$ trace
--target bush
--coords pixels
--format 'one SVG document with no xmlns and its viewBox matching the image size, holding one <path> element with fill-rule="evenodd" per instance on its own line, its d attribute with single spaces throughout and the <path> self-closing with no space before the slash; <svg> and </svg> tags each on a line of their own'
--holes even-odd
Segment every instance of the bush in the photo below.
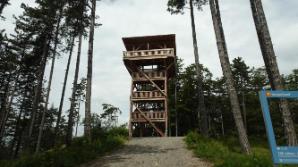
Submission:
<svg viewBox="0 0 298 167">
<path fill-rule="evenodd" d="M 273 165 L 271 161 L 270 153 L 267 149 L 263 148 L 253 148 L 253 152 L 252 155 L 245 155 L 238 152 L 240 148 L 235 147 L 235 142 L 233 148 L 228 147 L 229 144 L 225 144 L 233 140 L 228 139 L 228 141 L 222 142 L 212 139 L 208 138 L 208 139 L 201 136 L 197 133 L 193 132 L 190 132 L 185 139 L 185 141 L 189 148 L 193 149 L 195 154 L 200 157 L 208 160 L 214 163 L 214 167 L 240 167 L 238 166 L 245 167 L 268 167 Z"/>
<path fill-rule="evenodd" d="M 82 137 L 74 138 L 71 146 L 66 148 L 62 146 L 62 147 L 58 148 L 34 155 L 28 156 L 24 156 L 17 160 L 13 161 L 0 161 L 0 166 L 3 167 L 73 167 L 97 158 L 99 156 L 107 152 L 118 148 L 123 145 L 128 137 L 128 131 L 124 128 L 116 128 L 105 132 L 101 131 L 100 134 L 100 138 L 94 138 L 90 143 L 86 138 Z"/>
<path fill-rule="evenodd" d="M 109 131 L 109 135 L 119 136 L 126 137 L 124 138 L 128 139 L 128 134 L 129 136 L 128 131 L 126 128 L 121 127 L 117 127 L 115 128 L 114 128 Z"/>
</svg>

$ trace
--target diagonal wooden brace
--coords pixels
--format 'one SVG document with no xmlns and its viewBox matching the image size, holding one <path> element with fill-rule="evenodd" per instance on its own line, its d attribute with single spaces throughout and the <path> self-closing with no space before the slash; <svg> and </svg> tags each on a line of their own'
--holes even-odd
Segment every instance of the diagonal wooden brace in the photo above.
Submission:
<svg viewBox="0 0 298 167">
<path fill-rule="evenodd" d="M 174 65 L 174 62 L 170 64 L 166 69 L 167 72 L 171 67 L 172 66 Z"/>
<path fill-rule="evenodd" d="M 163 91 L 161 89 L 157 84 L 152 81 L 148 75 L 138 68 L 137 69 L 141 74 L 145 76 L 145 78 L 153 84 L 165 97 L 167 97 L 166 93 Z"/>
<path fill-rule="evenodd" d="M 145 120 L 147 120 L 152 127 L 159 133 L 161 137 L 164 137 L 164 133 L 149 119 L 151 118 L 149 118 L 137 107 L 136 106 L 136 110 L 143 116 Z"/>
</svg>

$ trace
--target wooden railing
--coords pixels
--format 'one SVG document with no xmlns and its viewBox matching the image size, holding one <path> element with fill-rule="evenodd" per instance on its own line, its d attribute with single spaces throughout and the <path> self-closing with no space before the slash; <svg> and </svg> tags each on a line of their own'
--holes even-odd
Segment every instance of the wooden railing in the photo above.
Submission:
<svg viewBox="0 0 298 167">
<path fill-rule="evenodd" d="M 144 72 L 149 78 L 154 79 L 160 79 L 165 78 L 165 72 L 163 71 L 154 71 L 150 72 Z M 132 74 L 132 78 L 136 80 L 142 80 L 144 79 L 145 81 L 146 77 L 140 73 L 136 72 L 133 72 Z"/>
<path fill-rule="evenodd" d="M 159 91 L 137 91 L 132 93 L 132 98 L 160 98 L 164 97 L 162 93 Z"/>
<path fill-rule="evenodd" d="M 174 57 L 175 56 L 174 49 L 156 49 L 152 50 L 146 50 L 130 51 L 124 51 L 123 54 L 124 58 L 140 57 L 157 56 L 170 56 Z"/>
<path fill-rule="evenodd" d="M 153 121 L 156 120 L 161 120 L 165 119 L 165 112 L 161 111 L 157 111 L 153 112 L 144 112 L 145 117 L 146 116 Z M 144 119 L 140 113 L 135 111 L 136 112 L 131 113 L 131 119 L 136 120 L 142 120 Z"/>
</svg>

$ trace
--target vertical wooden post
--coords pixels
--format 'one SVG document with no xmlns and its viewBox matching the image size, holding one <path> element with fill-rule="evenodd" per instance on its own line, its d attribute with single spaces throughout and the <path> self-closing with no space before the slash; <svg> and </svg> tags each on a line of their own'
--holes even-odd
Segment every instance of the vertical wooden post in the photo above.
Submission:
<svg viewBox="0 0 298 167">
<path fill-rule="evenodd" d="M 134 85 L 133 84 L 133 80 L 132 78 L 131 85 L 130 100 L 130 105 L 129 120 L 128 128 L 129 134 L 129 138 L 132 138 L 132 128 L 131 117 L 133 110 L 133 104 L 132 100 L 133 92 Z"/>
<path fill-rule="evenodd" d="M 168 136 L 168 105 L 167 96 L 165 96 L 165 101 L 164 105 L 165 111 L 165 136 Z M 165 77 L 166 75 L 164 83 L 165 84 L 164 87 L 165 94 L 168 95 L 168 90 L 167 85 L 168 81 L 167 83 L 168 76 L 167 69 L 165 72 Z"/>
</svg>

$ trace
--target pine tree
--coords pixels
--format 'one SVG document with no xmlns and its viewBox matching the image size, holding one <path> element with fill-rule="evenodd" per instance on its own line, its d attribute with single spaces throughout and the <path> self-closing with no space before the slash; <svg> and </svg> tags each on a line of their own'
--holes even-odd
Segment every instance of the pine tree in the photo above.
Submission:
<svg viewBox="0 0 298 167">
<path fill-rule="evenodd" d="M 69 25 L 73 31 L 72 33 L 79 38 L 78 45 L 77 57 L 75 71 L 73 85 L 71 98 L 71 102 L 69 111 L 66 138 L 66 144 L 69 145 L 71 144 L 73 131 L 76 100 L 77 85 L 79 76 L 80 62 L 81 55 L 82 39 L 85 34 L 85 28 L 89 26 L 89 21 L 87 13 L 86 15 L 87 9 L 87 2 L 78 0 L 79 1 L 73 1 L 71 7 L 70 9 L 69 7 L 69 14 L 67 20 L 69 21 L 68 23 Z"/>
<path fill-rule="evenodd" d="M 39 152 L 40 148 L 41 139 L 42 137 L 45 120 L 45 116 L 47 111 L 48 111 L 48 106 L 50 94 L 52 81 L 55 64 L 56 56 L 57 52 L 58 40 L 60 30 L 60 26 L 63 15 L 63 8 L 65 4 L 62 0 L 57 6 L 59 7 L 59 11 L 57 13 L 57 22 L 55 30 L 54 39 L 54 43 L 52 59 L 50 71 L 49 81 L 48 82 L 48 86 L 46 90 L 46 98 L 44 110 L 43 109 L 42 115 L 41 124 L 40 122 L 39 130 L 36 147 L 35 151 L 36 153 Z"/>
<path fill-rule="evenodd" d="M 74 123 L 74 114 L 76 98 L 75 94 L 76 94 L 77 89 L 77 85 L 79 74 L 80 60 L 81 54 L 82 38 L 82 34 L 79 35 L 78 49 L 76 62 L 75 73 L 74 77 L 72 93 L 71 100 L 71 104 L 69 112 L 68 121 L 67 133 L 66 138 L 66 144 L 69 145 L 71 144 L 72 138 L 73 129 Z"/>
<path fill-rule="evenodd" d="M 22 88 L 18 88 L 22 93 L 21 97 L 27 97 L 28 91 L 30 91 L 31 96 L 23 100 L 19 105 L 26 104 L 22 118 L 26 119 L 30 119 L 30 125 L 26 124 L 28 127 L 27 136 L 22 138 L 26 140 L 25 145 L 19 148 L 26 148 L 28 149 L 35 144 L 34 140 L 33 140 L 36 135 L 34 130 L 38 123 L 37 116 L 40 116 L 41 111 L 45 109 L 41 104 L 44 99 L 43 85 L 45 69 L 46 63 L 53 51 L 52 46 L 53 40 L 55 40 L 54 35 L 58 16 L 57 18 L 59 7 L 61 1 L 41 0 L 36 2 L 38 7 L 32 7 L 22 4 L 21 7 L 24 11 L 22 15 L 16 18 L 16 31 L 23 34 L 22 40 L 27 41 L 24 45 L 24 51 L 25 55 L 20 61 L 19 69 L 20 73 L 19 78 L 19 83 Z M 32 105 L 28 105 L 30 101 Z M 22 84 L 28 84 L 29 86 Z M 32 91 L 34 93 L 32 96 Z M 17 142 L 21 144 L 21 142 Z"/>
<path fill-rule="evenodd" d="M 278 66 L 270 34 L 266 19 L 261 0 L 250 0 L 253 17 L 258 37 L 260 46 L 265 64 L 270 83 L 273 90 L 284 90 L 284 86 L 282 81 L 282 77 L 280 75 Z M 282 114 L 283 121 L 285 130 L 285 134 L 287 138 L 288 142 L 288 145 L 296 145 L 297 143 L 297 137 L 296 135 L 294 123 L 292 119 L 291 113 L 289 109 L 288 102 L 285 100 L 280 100 L 280 111 Z"/>
<path fill-rule="evenodd" d="M 66 88 L 66 84 L 67 84 L 69 70 L 73 52 L 75 36 L 74 38 L 73 34 L 70 40 L 69 45 L 70 45 L 68 51 L 69 49 L 69 54 L 66 68 L 64 78 L 62 91 L 59 105 L 57 119 L 55 128 L 53 141 L 54 145 L 56 144 L 56 140 L 59 130 L 62 114 L 62 112 L 64 100 Z"/>
<path fill-rule="evenodd" d="M 245 127 L 247 127 L 246 110 L 246 104 L 245 100 L 246 92 L 248 92 L 250 79 L 250 75 L 251 71 L 250 72 L 249 68 L 242 59 L 241 57 L 236 57 L 238 58 L 233 59 L 232 66 L 231 64 L 232 73 L 234 77 L 235 84 L 238 94 L 239 99 L 241 99 L 242 117 L 243 115 L 244 123 Z"/>
<path fill-rule="evenodd" d="M 208 118 L 204 100 L 204 93 L 202 85 L 203 85 L 202 69 L 200 67 L 199 57 L 197 39 L 195 21 L 194 14 L 194 10 L 193 6 L 195 5 L 199 10 L 203 9 L 201 7 L 207 3 L 207 0 L 191 0 L 189 1 L 190 9 L 190 14 L 191 22 L 192 34 L 194 53 L 196 68 L 197 84 L 198 90 L 197 88 L 198 100 L 197 113 L 199 119 L 201 116 L 201 130 L 203 134 L 203 135 L 208 136 Z M 187 1 L 183 0 L 169 0 L 168 3 L 168 12 L 169 10 L 172 14 L 175 13 L 183 13 L 183 8 L 184 10 L 186 3 L 187 5 Z"/>
<path fill-rule="evenodd" d="M 238 135 L 241 146 L 243 150 L 246 154 L 250 154 L 251 153 L 250 146 L 245 128 L 244 126 L 242 117 L 239 103 L 236 89 L 234 84 L 232 72 L 230 66 L 230 65 L 227 48 L 223 29 L 222 25 L 221 20 L 219 5 L 217 0 L 209 0 L 214 29 L 216 37 L 217 44 L 219 56 L 223 73 L 226 83 L 228 90 L 230 101 L 232 107 L 232 111 L 238 132 Z"/>
<path fill-rule="evenodd" d="M 84 134 L 90 141 L 91 139 L 91 100 L 92 82 L 92 71 L 93 65 L 92 67 L 93 59 L 93 50 L 94 34 L 95 24 L 95 20 L 96 14 L 95 16 L 96 6 L 96 0 L 91 0 L 91 16 L 90 20 L 91 20 L 89 36 L 88 58 L 87 73 L 87 82 L 86 93 L 85 112 L 85 119 Z"/>
<path fill-rule="evenodd" d="M 10 136 L 4 136 L 7 138 L 12 137 L 11 148 L 11 157 L 16 158 L 18 155 L 21 148 L 24 143 L 24 138 L 26 135 L 25 130 L 27 126 L 29 120 L 29 116 L 32 110 L 32 99 L 36 77 L 37 66 L 38 60 L 36 62 L 36 56 L 31 55 L 31 51 L 34 46 L 34 39 L 32 38 L 32 34 L 28 34 L 22 31 L 22 26 L 18 20 L 17 21 L 16 36 L 14 34 L 10 40 L 10 52 L 17 57 L 16 66 L 16 76 L 14 80 L 13 87 L 13 91 L 10 100 L 7 115 L 5 122 L 6 126 L 6 131 L 8 130 L 7 134 L 13 134 Z"/>
</svg>

